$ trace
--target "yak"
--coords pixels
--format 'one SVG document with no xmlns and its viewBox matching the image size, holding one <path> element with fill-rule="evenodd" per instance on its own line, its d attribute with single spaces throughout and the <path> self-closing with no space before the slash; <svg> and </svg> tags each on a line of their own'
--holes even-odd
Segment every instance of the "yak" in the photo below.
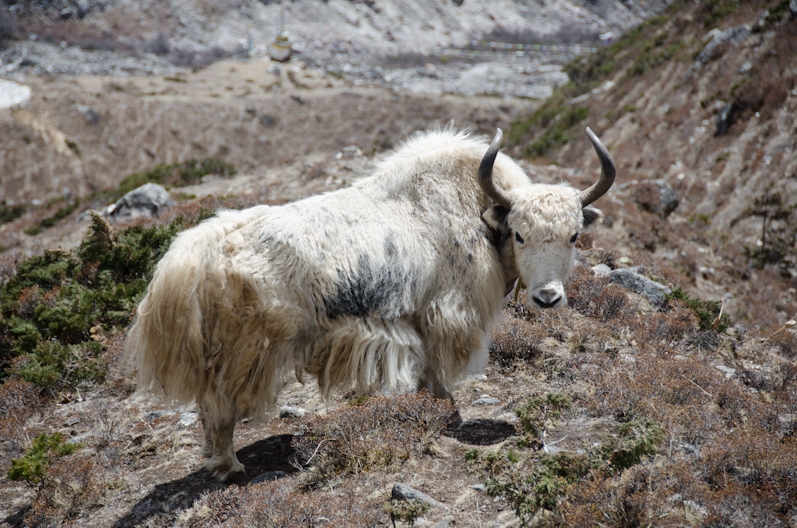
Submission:
<svg viewBox="0 0 797 528">
<path fill-rule="evenodd" d="M 583 192 L 565 184 L 534 184 L 513 159 L 499 152 L 502 135 L 500 128 L 491 144 L 466 132 L 445 129 L 418 133 L 382 162 L 373 174 L 343 189 L 279 206 L 257 206 L 239 211 L 226 210 L 178 235 L 157 266 L 128 335 L 126 351 L 137 367 L 140 387 L 161 387 L 170 403 L 197 403 L 204 432 L 203 454 L 209 471 L 220 481 L 245 470 L 233 451 L 233 433 L 236 422 L 245 417 L 261 417 L 274 410 L 281 389 L 292 374 L 301 381 L 306 373 L 316 378 L 324 396 L 335 388 L 363 393 L 428 389 L 435 397 L 449 398 L 458 381 L 483 369 L 488 358 L 489 329 L 500 312 L 505 297 L 519 279 L 526 287 L 529 307 L 543 309 L 566 305 L 564 283 L 574 266 L 575 243 L 580 231 L 600 217 L 590 204 L 607 192 L 614 180 L 615 168 L 610 153 L 588 127 L 587 132 L 601 162 L 601 177 Z"/>
</svg>

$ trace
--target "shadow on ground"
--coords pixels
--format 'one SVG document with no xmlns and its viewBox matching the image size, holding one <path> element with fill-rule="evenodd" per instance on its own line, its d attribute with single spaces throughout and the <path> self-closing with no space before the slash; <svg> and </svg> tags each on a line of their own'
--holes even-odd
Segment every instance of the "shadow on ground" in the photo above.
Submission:
<svg viewBox="0 0 797 528">
<path fill-rule="evenodd" d="M 510 437 L 518 434 L 514 425 L 505 421 L 488 419 L 474 419 L 462 423 L 455 427 L 450 427 L 444 430 L 443 434 L 465 444 L 476 445 L 491 445 L 499 443 Z"/>
<path fill-rule="evenodd" d="M 225 488 L 230 485 L 247 486 L 257 477 L 271 471 L 281 471 L 287 473 L 297 471 L 290 463 L 294 453 L 291 445 L 292 435 L 284 434 L 270 437 L 256 442 L 236 451 L 237 458 L 246 466 L 246 473 L 225 483 L 218 483 L 205 468 L 183 478 L 158 485 L 132 508 L 129 513 L 114 524 L 114 528 L 130 528 L 143 524 L 149 518 L 165 511 L 173 511 L 189 508 L 203 493 Z"/>
</svg>

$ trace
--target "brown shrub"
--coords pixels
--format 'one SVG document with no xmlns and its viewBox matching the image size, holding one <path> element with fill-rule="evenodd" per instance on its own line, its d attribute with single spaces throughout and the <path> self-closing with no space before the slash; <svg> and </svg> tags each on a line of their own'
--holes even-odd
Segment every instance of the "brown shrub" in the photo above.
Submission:
<svg viewBox="0 0 797 528">
<path fill-rule="evenodd" d="M 634 467 L 615 479 L 595 479 L 573 489 L 568 497 L 564 526 L 655 526 L 678 527 L 690 525 L 684 503 L 701 504 L 704 500 L 707 486 L 696 477 L 691 462 L 681 461 L 667 466 L 656 464 Z"/>
<path fill-rule="evenodd" d="M 651 350 L 660 350 L 662 346 L 670 345 L 675 341 L 680 341 L 698 330 L 698 319 L 694 312 L 688 309 L 682 301 L 670 300 L 667 311 L 661 312 L 656 312 L 638 316 L 630 328 L 643 348 Z"/>
<path fill-rule="evenodd" d="M 577 267 L 572 278 L 566 288 L 569 304 L 573 309 L 586 316 L 596 318 L 604 322 L 617 318 L 621 318 L 627 311 L 628 299 L 625 289 L 618 285 L 609 283 L 609 278 L 595 275 L 590 268 Z"/>
<path fill-rule="evenodd" d="M 547 330 L 535 321 L 533 322 L 515 317 L 505 310 L 498 324 L 491 333 L 490 353 L 491 358 L 503 366 L 509 366 L 518 361 L 529 361 L 541 353 L 541 343 L 548 335 Z"/>
<path fill-rule="evenodd" d="M 386 526 L 388 519 L 382 508 L 383 500 L 366 498 L 351 490 L 351 485 L 332 491 L 316 491 L 309 493 L 297 489 L 295 479 L 283 479 L 241 488 L 235 485 L 205 494 L 189 509 L 181 513 L 175 524 L 173 515 L 161 514 L 151 525 L 172 525 L 182 528 L 200 528 L 222 526 L 232 528 L 348 526 L 367 527 Z"/>
<path fill-rule="evenodd" d="M 42 483 L 31 506 L 30 514 L 25 520 L 25 526 L 35 527 L 48 526 L 78 526 L 82 524 L 76 520 L 89 509 L 99 506 L 103 489 L 96 466 L 94 455 L 78 455 L 65 457 L 49 468 L 43 478 Z"/>
<path fill-rule="evenodd" d="M 41 410 L 44 402 L 39 389 L 32 383 L 16 378 L 8 378 L 0 387 L 0 438 L 6 439 L 19 444 L 27 443 L 27 439 L 21 437 L 24 433 L 24 423 L 32 416 Z"/>
<path fill-rule="evenodd" d="M 299 463 L 312 468 L 308 479 L 311 484 L 319 484 L 344 474 L 355 474 L 381 467 L 389 467 L 422 453 L 430 443 L 456 416 L 456 409 L 451 401 L 435 399 L 426 392 L 374 397 L 362 404 L 346 407 L 325 416 L 316 417 L 309 422 L 305 433 L 293 442 Z"/>
</svg>

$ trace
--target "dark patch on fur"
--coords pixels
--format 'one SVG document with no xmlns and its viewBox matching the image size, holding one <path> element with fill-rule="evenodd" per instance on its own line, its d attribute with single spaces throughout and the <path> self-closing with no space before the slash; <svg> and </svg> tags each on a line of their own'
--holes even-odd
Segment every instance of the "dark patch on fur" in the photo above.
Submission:
<svg viewBox="0 0 797 528">
<path fill-rule="evenodd" d="M 384 244 L 384 249 L 385 253 L 388 258 L 395 258 L 398 253 L 395 243 L 393 234 L 391 232 L 386 238 Z"/>
<path fill-rule="evenodd" d="M 486 224 L 489 229 L 489 237 L 490 243 L 500 251 L 503 243 L 510 235 L 510 231 L 507 221 L 509 210 L 501 206 L 496 205 L 487 209 L 482 215 L 482 221 Z"/>
<path fill-rule="evenodd" d="M 389 261 L 382 267 L 374 266 L 368 254 L 361 254 L 358 259 L 357 268 L 352 270 L 338 270 L 339 280 L 336 291 L 325 300 L 327 317 L 334 319 L 347 315 L 359 317 L 365 317 L 375 313 L 383 317 L 392 318 L 401 316 L 401 299 L 406 289 L 414 289 L 417 282 L 416 278 L 395 261 Z M 394 244 L 391 251 L 397 252 Z M 386 253 L 391 253 L 386 249 Z"/>
</svg>

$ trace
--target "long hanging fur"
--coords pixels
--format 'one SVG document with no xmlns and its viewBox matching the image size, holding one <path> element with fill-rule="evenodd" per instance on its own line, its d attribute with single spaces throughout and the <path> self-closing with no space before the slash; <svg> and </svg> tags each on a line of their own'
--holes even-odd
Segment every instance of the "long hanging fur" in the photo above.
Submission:
<svg viewBox="0 0 797 528">
<path fill-rule="evenodd" d="M 480 189 L 476 174 L 487 143 L 446 129 L 417 136 L 382 163 L 376 174 L 346 189 L 277 207 L 260 206 L 241 211 L 225 211 L 179 235 L 158 265 L 127 339 L 126 352 L 138 369 L 140 388 L 161 387 L 170 403 L 198 403 L 205 432 L 206 465 L 220 480 L 244 469 L 234 454 L 232 438 L 235 421 L 247 416 L 258 418 L 273 409 L 283 384 L 293 372 L 300 380 L 305 372 L 317 378 L 324 394 L 337 387 L 363 393 L 428 388 L 438 397 L 449 397 L 458 379 L 481 370 L 487 361 L 488 331 L 501 306 L 506 287 L 519 275 L 512 261 L 499 253 L 509 240 L 505 233 L 497 249 L 493 230 L 481 218 L 492 202 Z M 495 183 L 512 193 L 534 188 L 525 173 L 510 159 L 499 154 L 494 167 Z"/>
</svg>

